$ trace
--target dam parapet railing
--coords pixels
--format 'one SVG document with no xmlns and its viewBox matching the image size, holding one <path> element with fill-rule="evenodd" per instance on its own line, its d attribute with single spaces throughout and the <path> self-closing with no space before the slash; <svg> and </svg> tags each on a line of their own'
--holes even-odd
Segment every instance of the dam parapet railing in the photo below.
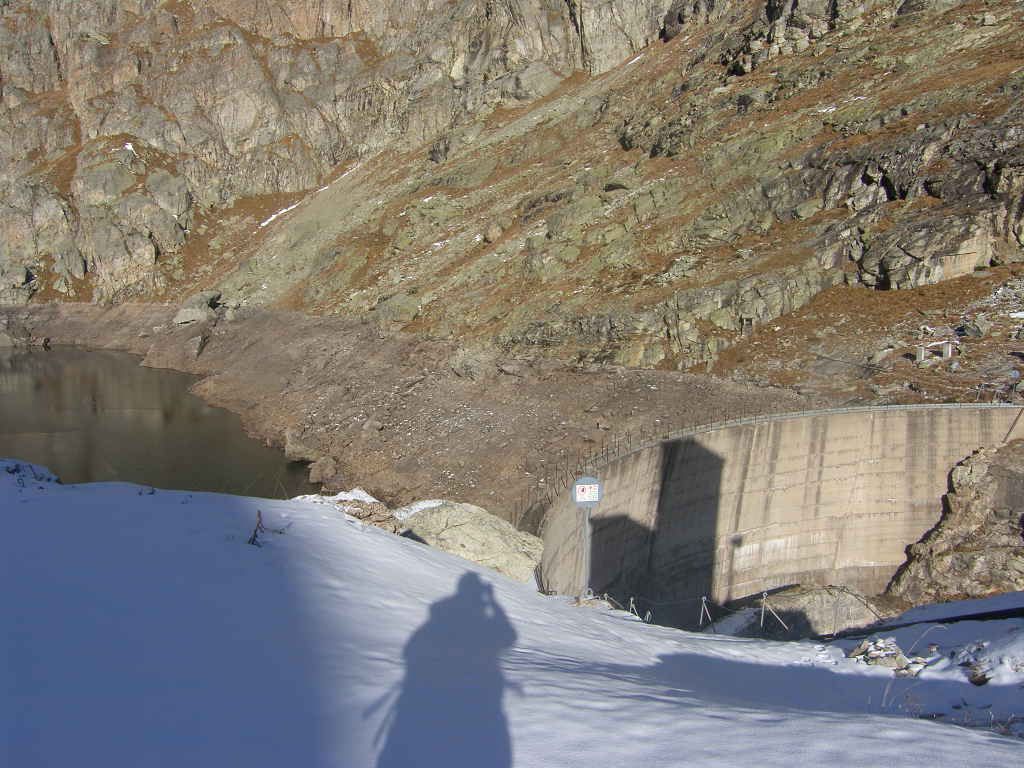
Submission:
<svg viewBox="0 0 1024 768">
<path fill-rule="evenodd" d="M 719 602 L 794 583 L 838 584 L 870 593 L 881 591 L 903 560 L 905 549 L 938 521 L 949 470 L 975 449 L 1024 436 L 1024 407 L 1003 402 L 870 406 L 766 414 L 611 437 L 600 449 L 548 471 L 544 491 L 528 502 L 544 511 L 540 529 L 546 547 L 539 574 L 546 590 L 575 595 L 587 590 L 654 595 L 667 600 L 709 597 Z M 571 484 L 581 475 L 595 475 L 605 484 L 605 497 L 589 521 L 571 500 Z"/>
</svg>

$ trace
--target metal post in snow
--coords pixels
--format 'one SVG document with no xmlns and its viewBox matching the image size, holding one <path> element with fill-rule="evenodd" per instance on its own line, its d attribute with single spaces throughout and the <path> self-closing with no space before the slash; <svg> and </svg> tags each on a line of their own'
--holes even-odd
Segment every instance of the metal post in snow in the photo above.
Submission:
<svg viewBox="0 0 1024 768">
<path fill-rule="evenodd" d="M 834 597 L 833 625 L 833 635 L 835 635 L 837 631 L 838 617 L 838 607 L 839 597 L 837 593 Z"/>
<path fill-rule="evenodd" d="M 584 569 L 585 576 L 584 585 L 585 590 L 590 589 L 592 546 L 591 510 L 585 507 L 584 512 L 585 552 Z"/>
</svg>

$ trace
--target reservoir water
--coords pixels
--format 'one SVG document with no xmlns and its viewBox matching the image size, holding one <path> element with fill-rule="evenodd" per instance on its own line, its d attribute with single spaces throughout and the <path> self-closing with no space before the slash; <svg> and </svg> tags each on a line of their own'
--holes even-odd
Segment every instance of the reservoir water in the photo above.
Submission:
<svg viewBox="0 0 1024 768">
<path fill-rule="evenodd" d="M 56 346 L 53 350 L 0 348 L 0 456 L 48 466 L 64 483 L 123 481 L 170 489 L 220 492 L 275 498 L 315 492 L 318 488 L 307 483 L 305 465 L 287 461 L 283 453 L 247 436 L 237 415 L 208 405 L 188 391 L 195 377 L 177 372 L 140 367 L 138 357 L 123 353 Z"/>
</svg>

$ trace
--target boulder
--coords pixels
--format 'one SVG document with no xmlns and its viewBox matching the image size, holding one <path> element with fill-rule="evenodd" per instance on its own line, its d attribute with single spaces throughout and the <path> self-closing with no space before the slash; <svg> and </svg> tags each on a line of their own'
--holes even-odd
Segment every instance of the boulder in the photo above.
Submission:
<svg viewBox="0 0 1024 768">
<path fill-rule="evenodd" d="M 150 172 L 145 181 L 146 190 L 160 207 L 176 217 L 184 215 L 191 205 L 191 201 L 186 181 L 160 168 L 155 168 Z"/>
<path fill-rule="evenodd" d="M 497 370 L 503 374 L 515 377 L 522 378 L 526 376 L 526 369 L 523 364 L 513 361 L 505 361 L 497 365 Z"/>
<path fill-rule="evenodd" d="M 285 454 L 287 459 L 291 461 L 296 461 L 315 462 L 323 457 L 323 453 L 316 448 L 308 443 L 305 436 L 299 428 L 290 428 L 285 431 Z"/>
<path fill-rule="evenodd" d="M 398 293 L 383 300 L 376 306 L 375 317 L 378 333 L 382 338 L 391 335 L 413 321 L 418 316 L 420 309 L 420 300 L 418 296 L 406 293 Z"/>
<path fill-rule="evenodd" d="M 317 503 L 336 504 L 342 511 L 364 522 L 493 569 L 512 579 L 526 583 L 531 582 L 543 549 L 543 542 L 537 537 L 515 529 L 511 524 L 474 505 L 440 500 L 421 501 L 393 510 L 358 488 L 329 497 L 317 496 L 299 497 Z M 328 471 L 334 463 L 332 459 L 324 457 L 313 465 L 317 472 Z"/>
<path fill-rule="evenodd" d="M 204 291 L 190 297 L 182 304 L 182 308 L 177 312 L 173 320 L 175 324 L 182 325 L 194 322 L 208 322 L 216 319 L 216 314 L 213 309 L 219 302 L 222 294 L 218 291 Z"/>
<path fill-rule="evenodd" d="M 484 241 L 490 244 L 495 242 L 500 239 L 503 233 L 502 227 L 496 222 L 491 222 L 483 234 Z"/>
<path fill-rule="evenodd" d="M 972 320 L 967 322 L 963 326 L 962 331 L 965 336 L 972 338 L 984 338 L 991 330 L 993 323 L 983 316 L 979 315 Z"/>
<path fill-rule="evenodd" d="M 886 638 L 866 638 L 848 653 L 848 657 L 869 665 L 886 667 L 894 670 L 895 675 L 901 677 L 916 677 L 929 661 L 922 657 L 907 657 L 892 636 Z"/>
<path fill-rule="evenodd" d="M 27 345 L 30 341 L 31 335 L 27 328 L 21 323 L 16 321 L 5 315 L 0 315 L 0 348 L 5 347 L 22 346 Z"/>
<path fill-rule="evenodd" d="M 520 101 L 528 101 L 545 96 L 556 88 L 561 81 L 561 76 L 555 72 L 543 62 L 533 62 L 524 70 L 513 76 L 514 87 L 509 95 Z"/>
<path fill-rule="evenodd" d="M 183 325 L 195 322 L 207 322 L 216 319 L 216 314 L 210 308 L 188 307 L 183 307 L 174 315 L 173 322 L 178 325 Z"/>
<path fill-rule="evenodd" d="M 198 359 L 207 344 L 209 337 L 207 334 L 200 334 L 187 340 L 185 344 L 186 353 L 193 359 Z"/>
<path fill-rule="evenodd" d="M 542 541 L 537 537 L 515 529 L 511 524 L 474 505 L 445 501 L 436 506 L 418 510 L 404 521 L 409 535 L 431 546 L 493 569 L 504 575 L 521 582 L 531 582 L 543 549 Z"/>
<path fill-rule="evenodd" d="M 191 296 L 184 301 L 182 306 L 186 308 L 194 308 L 203 309 L 208 308 L 212 309 L 218 307 L 222 295 L 220 291 L 203 291 Z"/>
<path fill-rule="evenodd" d="M 317 460 L 310 465 L 309 474 L 309 483 L 318 484 L 329 490 L 337 490 L 341 488 L 344 481 L 342 474 L 339 469 L 336 461 L 331 456 L 326 456 Z"/>
<path fill-rule="evenodd" d="M 450 364 L 451 369 L 457 376 L 471 380 L 483 379 L 495 371 L 497 361 L 494 353 L 484 348 L 472 347 L 461 347 L 456 350 L 451 359 Z"/>
</svg>

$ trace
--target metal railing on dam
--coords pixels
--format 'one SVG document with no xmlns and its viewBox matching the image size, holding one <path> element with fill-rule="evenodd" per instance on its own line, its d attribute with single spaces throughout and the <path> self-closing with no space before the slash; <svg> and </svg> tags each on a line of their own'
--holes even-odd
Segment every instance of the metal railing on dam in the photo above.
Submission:
<svg viewBox="0 0 1024 768">
<path fill-rule="evenodd" d="M 544 588 L 563 594 L 578 594 L 588 587 L 621 599 L 636 595 L 663 605 L 680 604 L 706 596 L 719 603 L 793 583 L 845 585 L 869 594 L 882 591 L 905 558 L 905 547 L 916 541 L 940 519 L 950 469 L 974 450 L 1024 436 L 1024 408 L 998 403 L 861 407 L 768 415 L 702 425 L 674 431 L 589 458 L 573 469 L 600 478 L 605 496 L 589 517 L 572 501 L 570 484 L 565 478 L 548 506 L 541 532 L 545 547 L 540 572 Z"/>
</svg>

